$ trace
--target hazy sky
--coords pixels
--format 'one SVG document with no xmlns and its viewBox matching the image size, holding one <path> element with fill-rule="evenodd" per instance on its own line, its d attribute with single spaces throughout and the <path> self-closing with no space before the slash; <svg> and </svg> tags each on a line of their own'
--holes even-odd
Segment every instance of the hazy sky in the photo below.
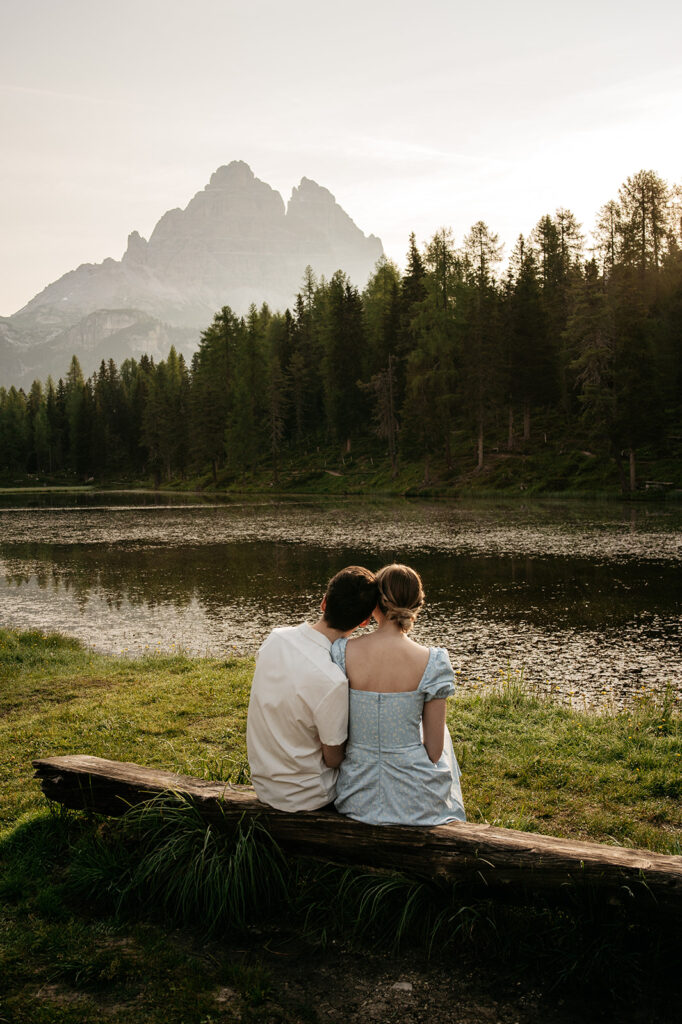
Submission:
<svg viewBox="0 0 682 1024">
<path fill-rule="evenodd" d="M 511 250 L 518 232 L 528 233 L 541 215 L 566 205 L 589 230 L 599 207 L 637 170 L 650 167 L 672 182 L 682 182 L 682 5 L 671 0 L 574 0 L 570 3 L 547 0 L 346 0 L 342 3 L 303 0 L 0 0 L 0 314 L 10 315 L 49 282 L 81 263 L 122 256 L 129 230 L 138 229 L 146 238 L 165 209 L 186 205 L 218 166 L 240 158 L 287 199 L 303 175 L 327 187 L 364 232 L 380 235 L 387 254 L 402 265 L 410 231 L 423 243 L 440 226 L 452 226 L 458 243 L 473 222 L 483 218 Z"/>
</svg>

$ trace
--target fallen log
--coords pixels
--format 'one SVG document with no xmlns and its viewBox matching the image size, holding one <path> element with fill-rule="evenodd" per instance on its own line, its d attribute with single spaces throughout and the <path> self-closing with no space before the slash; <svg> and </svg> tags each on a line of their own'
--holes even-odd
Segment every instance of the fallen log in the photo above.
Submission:
<svg viewBox="0 0 682 1024">
<path fill-rule="evenodd" d="M 422 877 L 437 877 L 494 892 L 504 891 L 512 898 L 533 892 L 547 896 L 582 888 L 597 890 L 614 902 L 637 898 L 666 907 L 682 907 L 682 856 L 666 855 L 646 851 L 566 839 L 479 824 L 459 822 L 435 827 L 365 825 L 329 811 L 286 813 L 261 804 L 251 787 L 208 781 L 129 763 L 113 761 L 85 755 L 71 755 L 32 761 L 44 794 L 50 799 L 71 808 L 118 816 L 134 805 L 166 792 L 190 801 L 205 819 L 236 827 L 244 816 L 258 816 L 279 846 L 288 853 L 343 863 L 393 870 Z"/>
</svg>

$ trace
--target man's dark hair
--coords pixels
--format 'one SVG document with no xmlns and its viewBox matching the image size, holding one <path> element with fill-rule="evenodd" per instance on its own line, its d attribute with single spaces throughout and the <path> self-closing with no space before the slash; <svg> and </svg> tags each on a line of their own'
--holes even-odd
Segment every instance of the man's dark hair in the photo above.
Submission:
<svg viewBox="0 0 682 1024">
<path fill-rule="evenodd" d="M 325 595 L 325 609 L 323 615 L 324 620 L 330 628 L 346 632 L 353 629 L 368 618 L 378 603 L 379 595 L 374 573 L 360 566 L 350 566 L 341 570 L 329 581 Z"/>
</svg>

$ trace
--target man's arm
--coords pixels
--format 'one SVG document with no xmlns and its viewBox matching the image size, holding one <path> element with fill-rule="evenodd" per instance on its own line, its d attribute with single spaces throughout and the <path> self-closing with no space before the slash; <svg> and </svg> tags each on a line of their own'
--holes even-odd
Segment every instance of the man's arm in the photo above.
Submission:
<svg viewBox="0 0 682 1024">
<path fill-rule="evenodd" d="M 323 759 L 326 765 L 331 768 L 338 768 L 344 759 L 345 753 L 345 742 L 339 745 L 331 745 L 321 744 Z"/>
<path fill-rule="evenodd" d="M 323 759 L 326 765 L 331 768 L 338 768 L 344 758 L 348 729 L 348 710 L 349 702 L 347 681 L 342 678 L 330 689 L 312 714 L 317 728 Z M 333 742 L 325 743 L 325 739 Z"/>
</svg>

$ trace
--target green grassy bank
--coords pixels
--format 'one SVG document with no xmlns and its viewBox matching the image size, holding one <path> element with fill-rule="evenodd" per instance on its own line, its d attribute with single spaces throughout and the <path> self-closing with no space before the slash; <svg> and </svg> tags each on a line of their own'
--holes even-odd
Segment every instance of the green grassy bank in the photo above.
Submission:
<svg viewBox="0 0 682 1024">
<path fill-rule="evenodd" d="M 536 991 L 537 1014 L 508 1019 L 543 1020 L 542 998 L 564 985 L 573 993 L 591 984 L 613 1003 L 624 980 L 665 1019 L 676 974 L 669 974 L 668 933 L 620 908 L 496 908 L 483 902 L 465 904 L 457 892 L 431 884 L 304 863 L 288 864 L 264 839 L 245 832 L 236 843 L 198 824 L 187 810 L 160 817 L 156 811 L 123 824 L 50 810 L 32 777 L 31 758 L 77 752 L 159 766 L 209 779 L 242 778 L 246 770 L 244 732 L 252 662 L 156 655 L 140 660 L 99 655 L 64 637 L 0 631 L 0 1021 L 33 1022 L 119 1021 L 205 1024 L 225 1020 L 320 1021 L 338 1018 L 318 1010 L 325 993 L 315 995 L 305 977 L 311 957 L 340 974 L 339 999 L 354 977 L 360 989 L 369 969 L 405 971 L 417 961 L 436 989 L 446 957 L 449 975 L 477 965 L 482 977 L 505 962 L 504 983 Z M 682 717 L 672 698 L 657 701 L 642 694 L 629 713 L 594 715 L 558 706 L 530 693 L 510 677 L 487 693 L 461 694 L 450 702 L 449 724 L 462 769 L 465 802 L 470 820 L 682 854 Z"/>
<path fill-rule="evenodd" d="M 621 497 L 623 480 L 613 459 L 603 452 L 590 449 L 590 439 L 564 435 L 555 417 L 541 421 L 527 441 L 518 439 L 512 452 L 502 445 L 486 449 L 484 464 L 479 471 L 469 436 L 463 431 L 454 431 L 451 438 L 452 458 L 449 466 L 438 449 L 426 460 L 403 455 L 394 475 L 384 447 L 379 441 L 365 438 L 354 442 L 350 452 L 328 443 L 283 449 L 279 454 L 276 474 L 270 459 L 263 459 L 248 468 L 223 467 L 218 470 L 216 480 L 208 469 L 204 472 L 189 471 L 170 480 L 148 477 L 137 479 L 112 475 L 90 481 L 96 487 L 160 487 L 174 490 L 327 495 L 364 495 L 458 497 L 472 496 Z M 682 460 L 677 450 L 664 456 L 653 448 L 637 452 L 637 489 L 633 497 L 649 500 L 682 498 Z M 5 475 L 0 481 L 2 489 L 78 486 L 84 482 L 73 473 L 57 477 Z M 627 473 L 626 459 L 621 469 Z"/>
<path fill-rule="evenodd" d="M 438 450 L 427 460 L 402 457 L 394 475 L 383 448 L 367 440 L 357 442 L 349 453 L 330 446 L 281 453 L 276 477 L 269 463 L 263 463 L 239 473 L 228 468 L 218 471 L 216 482 L 209 473 L 161 485 L 175 488 L 267 491 L 320 494 L 372 494 L 445 497 L 503 495 L 509 497 L 545 496 L 622 497 L 622 481 L 614 460 L 603 453 L 591 451 L 586 441 L 545 441 L 542 431 L 510 452 L 502 446 L 486 450 L 483 467 L 478 469 L 475 455 L 464 432 L 452 434 L 452 459 L 449 466 Z M 637 473 L 638 485 L 634 497 L 654 500 L 680 498 L 682 494 L 682 460 L 674 457 L 663 458 L 655 451 L 640 452 Z"/>
</svg>

